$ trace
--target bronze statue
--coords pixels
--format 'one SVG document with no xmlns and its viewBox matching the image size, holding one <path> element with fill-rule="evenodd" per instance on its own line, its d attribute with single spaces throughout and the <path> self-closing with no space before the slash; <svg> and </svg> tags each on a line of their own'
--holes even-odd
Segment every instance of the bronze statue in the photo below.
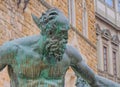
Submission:
<svg viewBox="0 0 120 87">
<path fill-rule="evenodd" d="M 8 42 L 4 43 L 0 48 L 0 70 L 1 70 L 6 66 L 8 66 L 8 71 L 10 78 L 11 82 L 10 80 L 11 87 L 64 87 L 64 77 L 67 70 L 70 65 L 75 72 L 77 76 L 81 75 L 83 79 L 86 80 L 91 87 L 104 87 L 99 85 L 99 81 L 97 77 L 91 69 L 85 63 L 82 58 L 81 55 L 78 50 L 73 47 L 69 45 L 67 45 L 68 36 L 69 24 L 68 20 L 61 11 L 55 8 L 53 8 L 48 10 L 45 13 L 44 12 L 40 18 L 35 17 L 37 16 L 32 15 L 34 21 L 41 30 L 41 34 L 39 35 L 30 36 L 18 39 Z M 110 86 L 105 86 L 105 87 L 109 87 Z"/>
</svg>

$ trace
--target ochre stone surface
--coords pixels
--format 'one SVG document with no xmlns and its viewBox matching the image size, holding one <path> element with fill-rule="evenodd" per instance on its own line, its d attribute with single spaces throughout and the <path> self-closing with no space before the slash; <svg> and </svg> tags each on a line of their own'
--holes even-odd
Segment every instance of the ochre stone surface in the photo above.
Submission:
<svg viewBox="0 0 120 87">
<path fill-rule="evenodd" d="M 40 2 L 37 0 L 30 0 L 30 1 L 26 9 L 25 8 L 25 13 L 22 12 L 23 4 L 24 3 L 21 3 L 19 8 L 17 8 L 16 0 L 0 0 L 0 45 L 1 45 L 7 41 L 9 41 L 18 38 L 35 34 L 39 34 L 40 31 L 34 23 L 32 19 L 31 14 L 32 13 L 38 16 L 38 18 L 41 14 L 43 12 L 47 9 L 46 8 L 42 6 Z M 71 30 L 69 32 L 69 44 L 70 44 L 74 46 L 79 50 L 83 57 L 85 57 L 84 59 L 89 66 L 97 73 L 97 64 L 96 49 L 91 45 L 83 38 L 81 37 Z M 88 19 L 88 40 L 93 44 L 96 46 L 96 32 L 94 26 L 95 22 L 94 5 L 94 0 L 85 0 L 87 1 Z M 81 4 L 82 6 L 82 0 L 75 0 L 76 14 L 76 27 L 79 32 L 82 33 L 82 9 Z M 52 0 L 52 5 L 62 10 L 68 18 L 68 0 Z M 10 87 L 9 84 L 10 80 L 8 75 L 7 72 L 7 67 L 1 72 L 0 73 L 0 87 Z M 66 78 L 66 82 L 65 86 L 68 87 L 74 87 L 76 77 L 75 77 L 74 73 L 71 68 L 70 68 L 67 73 Z M 50 4 L 50 0 L 46 0 L 49 1 Z"/>
</svg>

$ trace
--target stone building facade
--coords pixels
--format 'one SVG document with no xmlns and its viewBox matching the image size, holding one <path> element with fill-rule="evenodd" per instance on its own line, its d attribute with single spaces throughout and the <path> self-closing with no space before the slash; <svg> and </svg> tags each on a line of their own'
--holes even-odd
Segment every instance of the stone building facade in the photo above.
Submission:
<svg viewBox="0 0 120 87">
<path fill-rule="evenodd" d="M 120 0 L 95 0 L 95 13 L 96 11 L 95 15 L 96 19 L 97 41 L 97 47 L 98 63 L 98 67 L 99 75 L 101 75 L 116 82 L 119 82 L 120 84 L 120 62 L 119 64 L 120 58 Z"/>
<path fill-rule="evenodd" d="M 94 0 L 46 0 L 49 4 L 53 6 L 58 8 L 64 12 L 64 13 L 68 18 L 73 27 L 77 30 L 77 32 L 73 32 L 72 28 L 69 32 L 69 44 L 70 44 L 74 46 L 79 50 L 87 64 L 97 73 L 97 58 L 96 51 L 97 53 L 96 44 L 96 34 L 95 23 Z M 24 4 L 22 0 L 22 2 L 19 7 L 18 9 L 17 6 L 17 0 L 0 0 L 0 45 L 8 41 L 14 40 L 14 39 L 22 37 L 30 36 L 34 34 L 39 34 L 40 32 L 36 25 L 34 23 L 32 19 L 31 14 L 32 13 L 38 16 L 38 18 L 41 14 L 43 12 L 47 9 L 43 6 L 41 4 L 38 0 L 30 0 L 29 4 L 27 6 L 24 13 L 22 9 Z M 76 78 L 74 73 L 71 68 L 70 68 L 66 74 L 66 82 L 65 86 L 68 87 L 75 87 L 75 80 Z M 0 87 L 9 87 L 9 83 L 10 81 L 9 77 L 7 73 L 7 67 L 1 72 L 0 73 Z"/>
</svg>

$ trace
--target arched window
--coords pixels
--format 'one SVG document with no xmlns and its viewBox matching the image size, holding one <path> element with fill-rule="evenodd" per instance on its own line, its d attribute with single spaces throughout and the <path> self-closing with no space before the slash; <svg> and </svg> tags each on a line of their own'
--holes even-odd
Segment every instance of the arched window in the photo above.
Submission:
<svg viewBox="0 0 120 87">
<path fill-rule="evenodd" d="M 111 41 L 112 47 L 112 55 L 113 69 L 113 75 L 116 76 L 117 76 L 117 75 L 119 71 L 118 67 L 119 61 L 118 63 L 119 59 L 119 53 L 118 55 L 119 51 L 119 40 L 120 42 L 118 35 L 113 35 L 111 40 L 113 41 Z"/>
<path fill-rule="evenodd" d="M 83 22 L 82 26 L 83 34 L 85 37 L 88 37 L 88 15 L 87 11 L 86 0 L 83 0 L 83 10 L 82 14 L 83 12 L 82 17 L 82 24 Z"/>
</svg>

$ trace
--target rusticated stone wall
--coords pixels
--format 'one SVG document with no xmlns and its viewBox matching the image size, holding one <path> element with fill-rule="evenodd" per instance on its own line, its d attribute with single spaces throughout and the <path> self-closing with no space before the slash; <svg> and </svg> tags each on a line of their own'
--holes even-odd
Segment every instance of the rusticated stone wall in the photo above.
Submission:
<svg viewBox="0 0 120 87">
<path fill-rule="evenodd" d="M 35 34 L 39 34 L 40 31 L 34 23 L 32 19 L 31 14 L 32 13 L 38 16 L 40 16 L 42 12 L 43 12 L 47 9 L 46 8 L 42 6 L 40 2 L 37 0 L 30 0 L 30 1 L 24 13 L 23 13 L 22 9 L 23 7 L 23 3 L 21 3 L 19 8 L 17 8 L 16 0 L 0 0 L 0 45 L 1 45 L 7 41 L 9 41 L 18 38 Z M 76 47 L 85 58 L 84 59 L 89 66 L 96 72 L 97 72 L 96 47 L 96 32 L 94 26 L 95 22 L 94 5 L 94 0 L 86 0 L 87 4 L 88 12 L 88 38 L 85 38 L 78 33 L 82 33 L 82 9 L 81 4 L 82 6 L 82 0 L 75 0 L 76 22 L 76 27 L 79 32 L 77 33 L 79 34 L 74 33 L 71 29 L 69 32 L 69 44 L 70 44 Z M 62 10 L 68 18 L 68 0 L 47 0 L 50 4 Z M 0 87 L 9 87 L 9 77 L 7 73 L 7 68 L 0 72 Z M 64 86 L 69 87 L 74 87 L 75 82 L 74 82 L 76 78 L 73 71 L 70 68 L 67 73 L 66 78 L 66 83 L 68 83 Z"/>
</svg>

